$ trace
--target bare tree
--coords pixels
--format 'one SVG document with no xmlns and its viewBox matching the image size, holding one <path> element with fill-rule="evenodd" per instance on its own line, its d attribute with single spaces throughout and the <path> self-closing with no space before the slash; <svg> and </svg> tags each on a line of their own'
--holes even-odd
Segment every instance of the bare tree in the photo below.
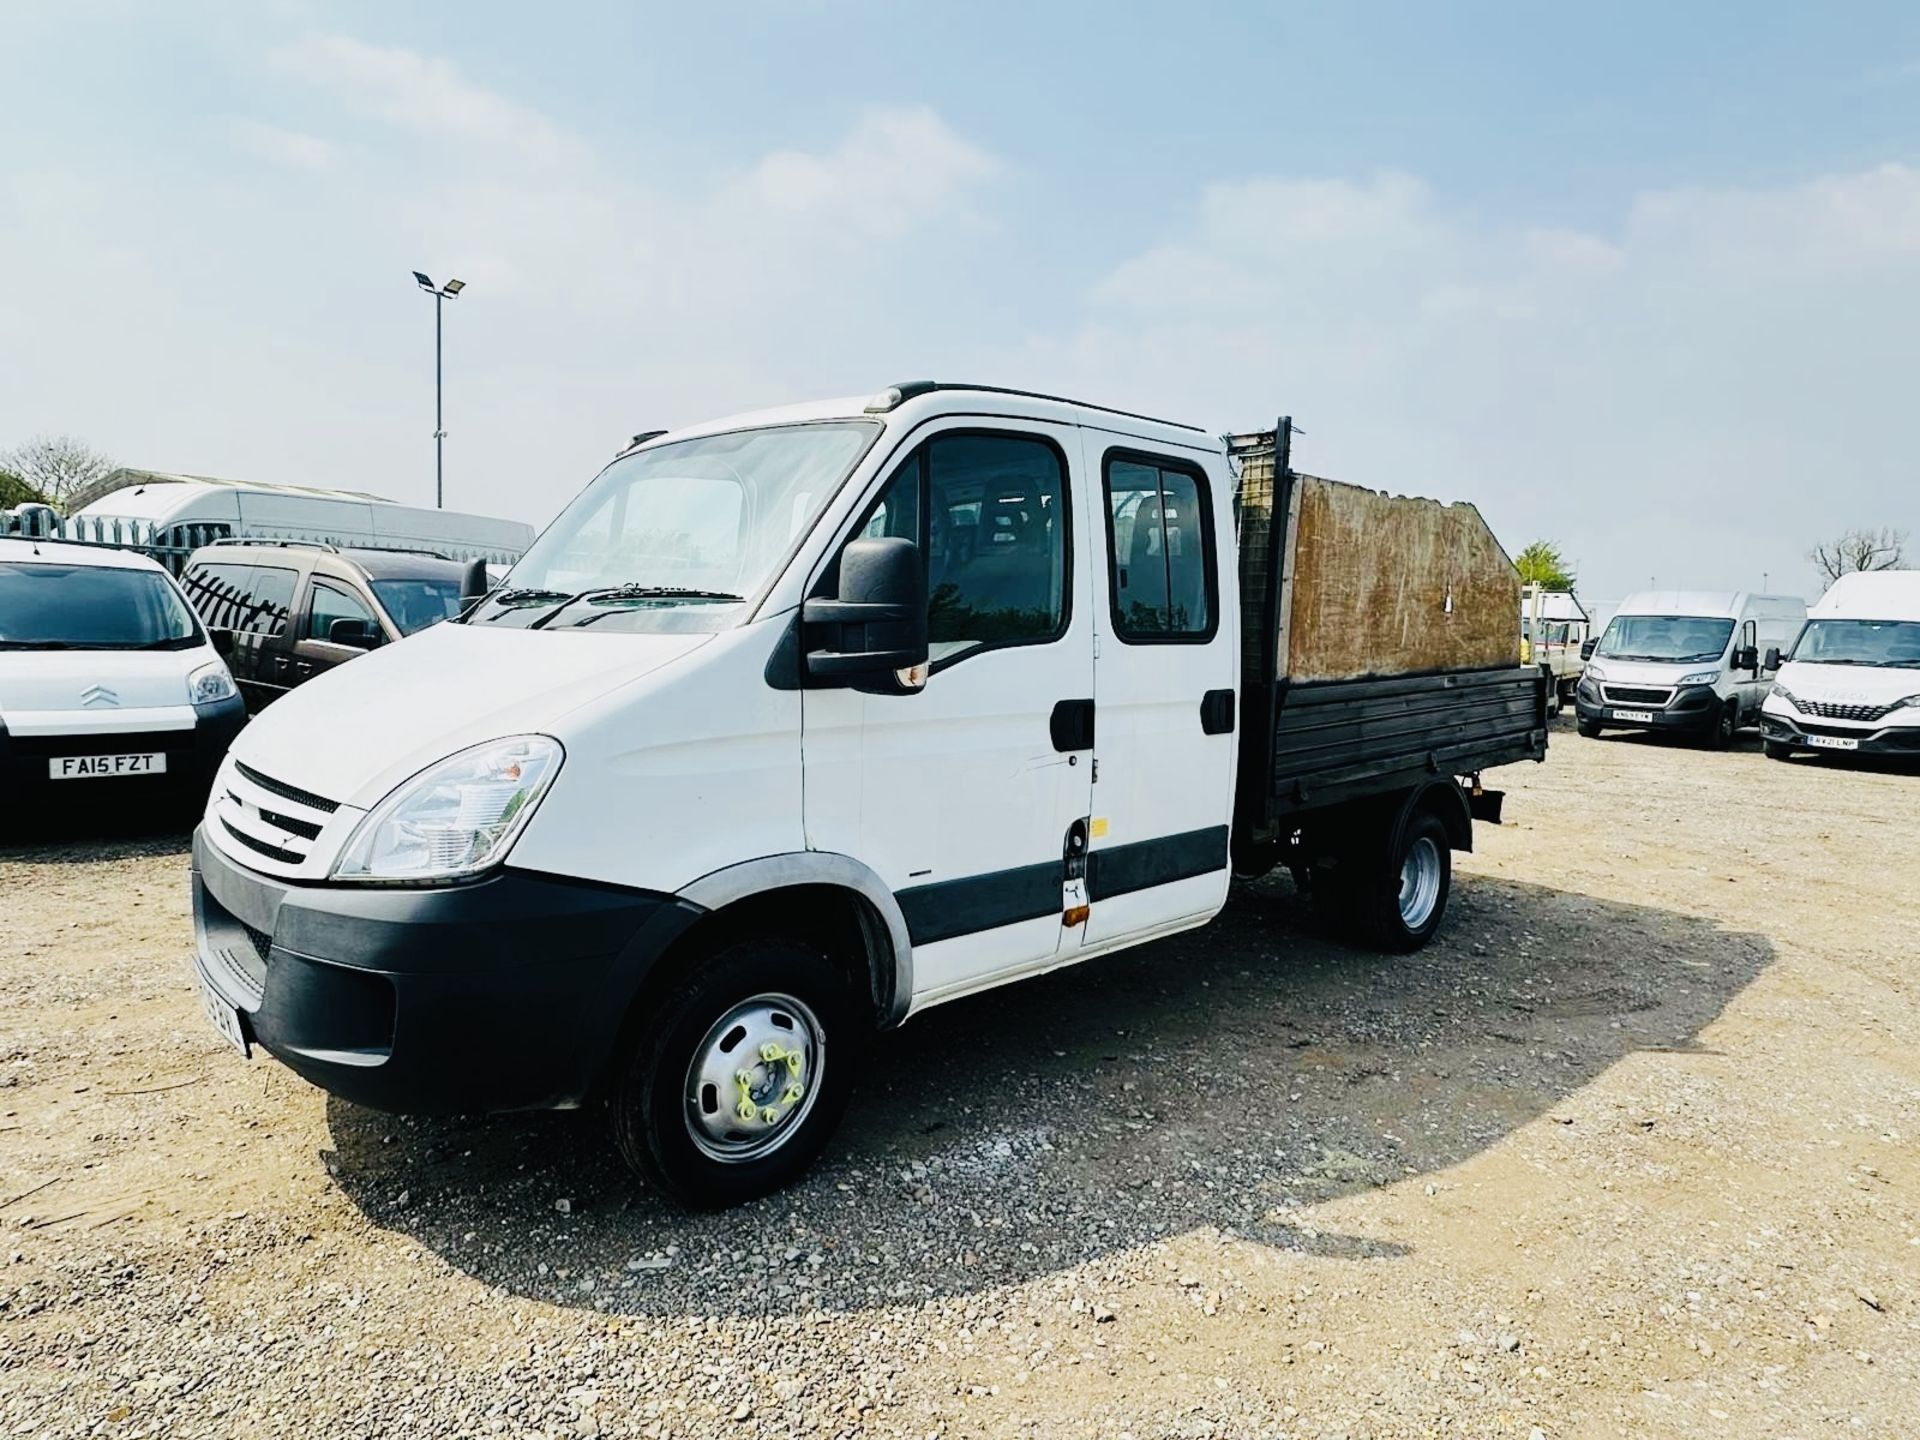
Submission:
<svg viewBox="0 0 1920 1440">
<path fill-rule="evenodd" d="M 12 473 L 51 503 L 63 509 L 69 496 L 106 476 L 115 468 L 112 460 L 73 436 L 39 436 L 0 456 L 0 468 Z"/>
<path fill-rule="evenodd" d="M 1871 529 L 1850 529 L 1834 540 L 1814 547 L 1808 555 L 1830 584 L 1845 574 L 1862 571 L 1876 571 L 1900 568 L 1904 564 L 1907 532 L 1890 527 L 1879 527 Z"/>
</svg>

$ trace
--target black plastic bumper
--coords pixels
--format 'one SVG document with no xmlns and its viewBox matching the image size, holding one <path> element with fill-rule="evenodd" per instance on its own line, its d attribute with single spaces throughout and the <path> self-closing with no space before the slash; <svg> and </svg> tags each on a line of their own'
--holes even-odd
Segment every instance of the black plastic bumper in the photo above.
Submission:
<svg viewBox="0 0 1920 1440">
<path fill-rule="evenodd" d="M 1720 714 L 1720 699 L 1710 687 L 1693 687 L 1679 691 L 1665 708 L 1604 703 L 1585 694 L 1584 687 L 1575 696 L 1576 714 L 1581 721 L 1613 728 L 1702 734 L 1712 730 Z M 1651 720 L 1632 720 L 1617 718 L 1621 711 L 1651 715 Z"/>
<path fill-rule="evenodd" d="M 1920 727 L 1889 727 L 1876 731 L 1827 725 L 1805 724 L 1764 711 L 1761 717 L 1762 736 L 1766 741 L 1822 754 L 1847 755 L 1852 754 L 1881 756 L 1920 760 Z M 1858 743 L 1848 750 L 1816 745 L 1809 735 L 1851 739 Z"/>
<path fill-rule="evenodd" d="M 613 1050 L 635 994 L 661 954 L 704 912 L 674 897 L 508 869 L 471 884 L 429 890 L 289 884 L 247 869 L 224 856 L 197 831 L 192 850 L 197 969 L 203 982 L 239 1011 L 244 1034 L 311 1082 L 354 1102 L 400 1113 L 452 1113 L 564 1107 L 588 1098 Z"/>
<path fill-rule="evenodd" d="M 0 724 L 0 784 L 25 807 L 43 804 L 55 797 L 100 800 L 118 793 L 171 791 L 183 796 L 204 796 L 226 752 L 248 717 L 244 702 L 237 696 L 211 704 L 195 706 L 195 723 L 189 728 L 104 734 L 14 736 Z M 155 753 L 166 755 L 166 771 L 159 775 L 53 781 L 48 762 L 57 757 Z"/>
</svg>

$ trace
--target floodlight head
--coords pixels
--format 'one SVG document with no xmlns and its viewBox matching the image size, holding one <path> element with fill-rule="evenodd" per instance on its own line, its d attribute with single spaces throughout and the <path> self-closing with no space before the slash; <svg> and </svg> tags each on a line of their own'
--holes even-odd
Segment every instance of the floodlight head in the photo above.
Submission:
<svg viewBox="0 0 1920 1440">
<path fill-rule="evenodd" d="M 458 279 L 450 279 L 442 288 L 444 294 L 450 298 L 456 296 L 464 287 L 465 282 Z"/>
<path fill-rule="evenodd" d="M 412 275 L 421 288 L 430 291 L 435 289 L 434 284 L 427 275 L 416 270 Z"/>
</svg>

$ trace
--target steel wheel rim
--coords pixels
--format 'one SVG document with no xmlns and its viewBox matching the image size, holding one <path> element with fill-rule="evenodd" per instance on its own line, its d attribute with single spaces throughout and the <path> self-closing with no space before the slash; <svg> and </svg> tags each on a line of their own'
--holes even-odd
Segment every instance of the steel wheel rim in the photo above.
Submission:
<svg viewBox="0 0 1920 1440">
<path fill-rule="evenodd" d="M 812 1009 L 793 996 L 772 992 L 756 995 L 731 1007 L 711 1026 L 693 1052 L 683 1089 L 688 1133 L 696 1148 L 709 1158 L 729 1165 L 759 1160 L 783 1147 L 801 1130 L 820 1092 L 826 1059 L 823 1031 Z"/>
<path fill-rule="evenodd" d="M 1399 895 L 1399 910 L 1403 924 L 1412 932 L 1423 927 L 1433 915 L 1440 894 L 1442 861 L 1438 845 L 1431 837 L 1422 835 L 1407 850 L 1401 869 Z"/>
</svg>

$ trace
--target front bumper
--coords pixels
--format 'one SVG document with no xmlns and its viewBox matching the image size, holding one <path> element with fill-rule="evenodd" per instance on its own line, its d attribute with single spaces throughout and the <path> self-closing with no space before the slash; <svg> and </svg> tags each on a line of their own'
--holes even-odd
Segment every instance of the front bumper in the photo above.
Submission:
<svg viewBox="0 0 1920 1440">
<path fill-rule="evenodd" d="M 28 806 L 44 806 L 55 798 L 99 799 L 135 791 L 150 795 L 163 790 L 194 797 L 204 796 L 230 745 L 248 719 L 243 699 L 237 697 L 196 707 L 194 725 L 179 729 L 67 735 L 12 735 L 0 724 L 0 779 L 9 795 L 22 799 Z M 163 774 L 53 781 L 48 762 L 57 757 L 157 753 L 166 755 L 166 769 Z"/>
<path fill-rule="evenodd" d="M 1711 731 L 1719 716 L 1721 703 L 1716 692 L 1709 686 L 1693 686 L 1677 691 L 1666 706 L 1660 708 L 1608 703 L 1599 698 L 1592 683 L 1583 681 L 1575 696 L 1576 714 L 1580 720 L 1613 728 L 1692 733 L 1697 734 Z M 1622 713 L 1651 715 L 1650 720 L 1620 718 Z"/>
<path fill-rule="evenodd" d="M 704 912 L 674 897 L 507 869 L 470 884 L 430 889 L 291 884 L 248 870 L 224 855 L 197 830 L 192 848 L 195 967 L 202 982 L 239 1012 L 242 1033 L 308 1080 L 355 1103 L 403 1113 L 454 1113 L 564 1107 L 586 1099 L 611 1056 L 634 997 L 661 954 Z"/>
<path fill-rule="evenodd" d="M 1774 744 L 1823 753 L 1876 755 L 1920 759 L 1920 726 L 1866 727 L 1846 726 L 1793 716 L 1785 716 L 1766 709 L 1760 717 L 1763 739 Z M 1814 737 L 1855 740 L 1856 746 L 1843 749 L 1815 744 Z"/>
</svg>

